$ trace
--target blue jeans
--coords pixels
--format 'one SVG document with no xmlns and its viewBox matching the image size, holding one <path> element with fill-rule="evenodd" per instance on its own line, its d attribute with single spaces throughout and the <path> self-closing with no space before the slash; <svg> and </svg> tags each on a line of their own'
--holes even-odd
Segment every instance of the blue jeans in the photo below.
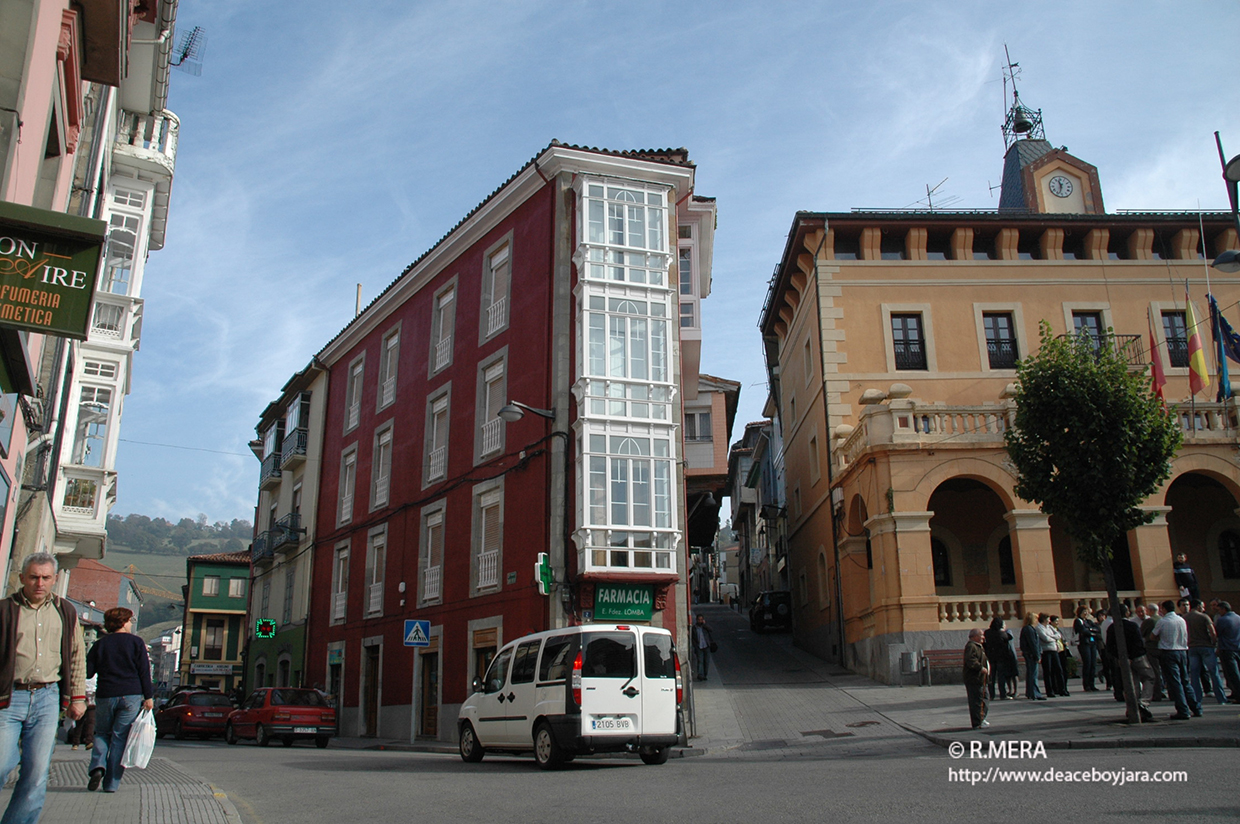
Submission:
<svg viewBox="0 0 1240 824">
<path fill-rule="evenodd" d="M 1191 673 L 1190 678 L 1193 692 L 1199 706 L 1202 702 L 1203 695 L 1202 680 L 1203 669 L 1212 685 L 1215 698 L 1219 704 L 1227 704 L 1227 698 L 1219 671 L 1216 650 L 1212 647 L 1190 647 L 1188 653 Z"/>
<path fill-rule="evenodd" d="M 0 711 L 0 776 L 6 776 L 20 763 L 21 769 L 8 806 L 0 820 L 0 824 L 35 824 L 40 817 L 44 804 L 52 754 L 56 738 L 60 708 L 60 696 L 58 686 L 53 686 L 31 691 L 13 689 L 10 706 Z"/>
<path fill-rule="evenodd" d="M 1191 689 L 1188 665 L 1188 654 L 1186 650 L 1174 650 L 1160 649 L 1160 655 L 1166 689 L 1176 708 L 1177 715 L 1186 716 L 1190 713 L 1201 715 L 1201 703 Z"/>
<path fill-rule="evenodd" d="M 1220 649 L 1218 655 L 1221 670 L 1231 691 L 1231 697 L 1240 700 L 1240 652 Z"/>
<path fill-rule="evenodd" d="M 125 769 L 121 764 L 130 729 L 142 706 L 144 697 L 140 694 L 97 699 L 96 724 L 93 750 L 89 770 L 105 769 L 102 788 L 105 792 L 116 792 Z"/>
<path fill-rule="evenodd" d="M 1026 669 L 1026 698 L 1031 700 L 1042 696 L 1037 687 L 1038 665 L 1038 659 L 1035 657 L 1025 657 Z"/>
</svg>

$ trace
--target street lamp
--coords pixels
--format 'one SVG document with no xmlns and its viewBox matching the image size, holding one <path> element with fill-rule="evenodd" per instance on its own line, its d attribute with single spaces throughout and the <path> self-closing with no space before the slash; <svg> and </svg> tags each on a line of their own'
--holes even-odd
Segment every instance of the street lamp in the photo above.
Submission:
<svg viewBox="0 0 1240 824">
<path fill-rule="evenodd" d="M 1223 177 L 1226 183 L 1235 229 L 1240 235 L 1240 197 L 1238 197 L 1238 186 L 1240 186 L 1240 155 L 1235 156 L 1229 161 L 1225 159 L 1220 137 L 1216 130 L 1215 135 L 1220 161 L 1223 167 Z M 1233 250 L 1228 250 L 1219 254 L 1211 265 L 1223 273 L 1234 273 L 1240 270 L 1240 252 Z"/>
<path fill-rule="evenodd" d="M 569 432 L 552 429 L 548 437 L 558 436 L 563 439 L 563 463 L 560 481 L 563 489 L 562 502 L 562 529 L 558 531 L 558 537 L 563 545 L 557 549 L 553 542 L 549 555 L 551 563 L 553 579 L 556 584 L 566 585 L 567 554 L 571 539 L 571 525 L 570 514 L 573 510 L 572 489 L 568 481 L 571 471 L 571 457 L 570 446 L 572 438 Z M 538 408 L 510 399 L 497 413 L 497 417 L 508 423 L 515 423 L 523 419 L 527 411 L 554 423 L 556 412 L 555 408 L 547 409 Z M 567 586 L 561 586 L 561 601 L 568 604 L 571 600 L 571 594 Z M 557 531 L 553 522 L 550 534 L 556 537 Z M 556 514 L 553 507 L 550 513 L 554 522 Z M 552 482 L 554 486 L 555 480 L 553 472 Z"/>
</svg>

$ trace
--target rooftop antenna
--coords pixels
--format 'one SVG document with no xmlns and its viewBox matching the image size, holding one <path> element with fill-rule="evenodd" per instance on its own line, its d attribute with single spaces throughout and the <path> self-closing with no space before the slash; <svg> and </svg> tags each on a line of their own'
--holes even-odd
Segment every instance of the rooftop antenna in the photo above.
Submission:
<svg viewBox="0 0 1240 824">
<path fill-rule="evenodd" d="M 174 51 L 170 61 L 170 65 L 185 73 L 195 76 L 200 76 L 202 71 L 202 61 L 207 45 L 207 36 L 205 30 L 200 26 L 195 26 L 192 30 L 182 35 Z"/>
<path fill-rule="evenodd" d="M 1020 99 L 1016 81 L 1020 74 L 1019 64 L 1011 62 L 1008 46 L 1004 44 L 1006 63 L 1003 70 L 1004 100 L 1006 105 L 1008 97 L 1008 85 L 1011 85 L 1011 104 L 1008 109 L 1002 130 L 1005 142 L 1005 149 L 1010 148 L 1019 138 L 1045 140 L 1043 125 L 1041 110 L 1033 110 L 1024 106 Z"/>
</svg>

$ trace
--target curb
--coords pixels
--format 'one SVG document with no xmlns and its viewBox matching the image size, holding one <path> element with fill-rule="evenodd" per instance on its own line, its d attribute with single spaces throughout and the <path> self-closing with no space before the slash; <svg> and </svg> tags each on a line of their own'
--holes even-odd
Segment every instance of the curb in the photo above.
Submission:
<svg viewBox="0 0 1240 824">
<path fill-rule="evenodd" d="M 1050 750 L 1146 749 L 1151 748 L 1235 748 L 1240 747 L 1240 738 L 1232 737 L 1169 737 L 1161 738 L 1106 739 L 1042 741 L 1043 748 Z M 905 730 L 916 735 L 937 746 L 947 749 L 951 744 L 973 739 L 949 738 L 905 725 L 899 725 Z M 1013 731 L 1012 735 L 1022 735 L 1021 731 Z"/>
<path fill-rule="evenodd" d="M 235 806 L 224 791 L 212 784 L 208 784 L 216 801 L 220 804 L 224 811 L 225 816 L 230 824 L 243 824 L 243 820 L 240 815 Z"/>
</svg>

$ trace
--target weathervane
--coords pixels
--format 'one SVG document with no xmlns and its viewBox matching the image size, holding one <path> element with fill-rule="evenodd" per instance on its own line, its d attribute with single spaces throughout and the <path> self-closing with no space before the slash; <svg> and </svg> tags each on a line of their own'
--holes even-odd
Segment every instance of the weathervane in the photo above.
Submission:
<svg viewBox="0 0 1240 824">
<path fill-rule="evenodd" d="M 1003 73 L 1005 105 L 1008 98 L 1007 93 L 1009 82 L 1011 86 L 1011 105 L 1008 109 L 1002 130 L 1005 143 L 1005 149 L 1010 148 L 1020 138 L 1045 140 L 1041 110 L 1033 110 L 1026 107 L 1021 103 L 1015 79 L 1021 74 L 1019 64 L 1011 62 L 1009 49 L 1004 45 L 1006 61 Z"/>
</svg>

